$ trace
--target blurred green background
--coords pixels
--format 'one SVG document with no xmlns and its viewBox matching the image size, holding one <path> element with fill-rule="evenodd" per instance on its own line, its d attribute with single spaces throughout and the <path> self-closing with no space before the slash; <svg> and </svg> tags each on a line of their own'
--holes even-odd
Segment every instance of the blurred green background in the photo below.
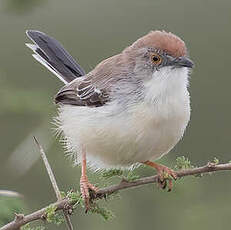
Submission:
<svg viewBox="0 0 231 230">
<path fill-rule="evenodd" d="M 192 1 L 180 0 L 99 0 L 95 1 L 79 0 L 60 1 L 54 0 L 0 0 L 0 7 L 0 137 L 0 189 L 7 189 L 16 191 L 24 195 L 24 202 L 30 212 L 46 205 L 51 201 L 55 201 L 55 197 L 43 164 L 39 158 L 38 151 L 32 140 L 32 135 L 36 135 L 45 148 L 61 189 L 65 191 L 71 188 L 77 188 L 80 175 L 79 167 L 73 168 L 71 162 L 64 156 L 62 147 L 53 134 L 52 118 L 56 113 L 56 107 L 53 103 L 53 96 L 63 84 L 59 80 L 32 58 L 31 51 L 23 44 L 28 41 L 25 35 L 25 29 L 34 29 L 43 31 L 59 40 L 84 68 L 88 72 L 100 61 L 119 52 L 138 38 L 151 30 L 162 29 L 175 33 L 185 40 L 191 56 L 195 63 L 195 68 L 192 74 L 190 87 L 192 106 L 192 118 L 183 139 L 161 162 L 169 166 L 174 166 L 176 157 L 183 155 L 187 157 L 196 165 L 202 165 L 216 156 L 220 161 L 225 162 L 231 159 L 230 145 L 231 117 L 230 89 L 231 81 L 230 73 L 231 33 L 231 0 L 196 0 Z M 186 178 L 178 182 L 171 193 L 164 192 L 151 185 L 141 187 L 121 193 L 122 198 L 111 201 L 107 204 L 116 214 L 116 218 L 108 222 L 104 222 L 98 215 L 85 215 L 81 209 L 72 218 L 75 229 L 138 229 L 170 229 L 174 230 L 195 229 L 229 229 L 231 214 L 231 177 L 230 172 L 221 172 L 213 175 L 200 178 Z M 151 175 L 155 172 L 150 169 L 137 170 L 143 176 Z M 100 181 L 98 175 L 91 175 L 91 180 L 96 183 Z M 56 229 L 56 226 L 48 226 L 49 229 Z M 65 224 L 58 228 L 65 229 Z"/>
</svg>

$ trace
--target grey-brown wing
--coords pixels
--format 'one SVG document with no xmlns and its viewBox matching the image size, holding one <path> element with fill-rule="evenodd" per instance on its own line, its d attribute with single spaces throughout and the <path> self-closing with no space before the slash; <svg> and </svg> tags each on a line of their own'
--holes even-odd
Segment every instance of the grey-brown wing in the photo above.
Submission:
<svg viewBox="0 0 231 230">
<path fill-rule="evenodd" d="M 103 61 L 95 67 L 96 68 L 86 75 L 80 78 L 76 78 L 76 79 L 65 86 L 59 91 L 55 98 L 55 102 L 58 103 L 74 105 L 79 106 L 87 106 L 98 107 L 103 105 L 111 100 L 112 88 L 121 77 L 120 72 L 121 65 L 115 65 L 115 63 L 121 63 L 121 55 L 117 55 L 107 59 Z"/>
<path fill-rule="evenodd" d="M 80 106 L 85 106 L 96 107 L 103 106 L 106 102 L 110 101 L 108 92 L 106 92 L 106 90 L 99 89 L 92 85 L 91 81 L 86 79 L 80 82 L 74 82 L 68 85 L 63 87 L 57 94 L 55 98 L 55 103 L 60 104 L 58 103 Z"/>
</svg>

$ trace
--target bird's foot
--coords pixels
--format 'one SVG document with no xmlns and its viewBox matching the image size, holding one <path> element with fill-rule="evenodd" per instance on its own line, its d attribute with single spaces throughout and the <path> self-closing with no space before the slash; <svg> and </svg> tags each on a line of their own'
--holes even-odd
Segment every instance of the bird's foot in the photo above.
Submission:
<svg viewBox="0 0 231 230">
<path fill-rule="evenodd" d="M 158 184 L 160 188 L 165 189 L 167 187 L 168 187 L 168 191 L 169 193 L 172 189 L 173 185 L 172 181 L 173 179 L 175 180 L 177 179 L 177 175 L 174 170 L 171 169 L 163 165 L 159 165 L 158 169 L 155 170 L 157 170 L 158 178 Z"/>
<path fill-rule="evenodd" d="M 89 182 L 87 177 L 86 176 L 82 176 L 80 180 L 80 188 L 81 194 L 85 204 L 85 211 L 87 214 L 88 210 L 89 212 L 90 206 L 91 193 L 96 194 L 98 190 L 98 188 L 97 188 Z"/>
<path fill-rule="evenodd" d="M 177 179 L 177 175 L 175 171 L 171 169 L 166 166 L 149 161 L 147 161 L 143 163 L 147 165 L 148 165 L 156 169 L 158 176 L 158 181 L 157 181 L 160 188 L 165 189 L 167 187 L 169 193 L 172 189 L 173 185 L 172 181 L 173 179 L 175 180 Z"/>
</svg>

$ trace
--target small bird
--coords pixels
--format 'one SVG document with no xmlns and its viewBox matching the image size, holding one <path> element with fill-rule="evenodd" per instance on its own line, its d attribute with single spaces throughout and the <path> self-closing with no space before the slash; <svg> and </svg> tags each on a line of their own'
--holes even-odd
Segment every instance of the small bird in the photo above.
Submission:
<svg viewBox="0 0 231 230">
<path fill-rule="evenodd" d="M 29 30 L 26 35 L 35 43 L 26 45 L 34 51 L 33 57 L 51 71 L 65 84 L 55 96 L 55 103 L 59 106 L 57 119 L 58 129 L 63 133 L 66 150 L 74 157 L 76 164 L 82 163 L 82 173 L 80 181 L 81 192 L 85 202 L 86 209 L 89 209 L 90 201 L 89 190 L 97 193 L 98 189 L 88 181 L 86 173 L 86 165 L 95 170 L 115 168 L 125 169 L 144 164 L 155 168 L 159 176 L 159 183 L 162 188 L 166 187 L 167 183 L 164 176 L 166 174 L 176 180 L 176 174 L 171 168 L 152 162 L 168 153 L 182 137 L 190 118 L 190 98 L 188 90 L 189 73 L 194 64 L 189 58 L 184 41 L 172 33 L 163 31 L 152 31 L 142 37 L 126 48 L 120 53 L 104 60 L 87 74 L 81 67 L 62 46 L 58 41 L 39 31 Z M 168 180 L 168 189 L 172 189 L 172 180 Z"/>
</svg>

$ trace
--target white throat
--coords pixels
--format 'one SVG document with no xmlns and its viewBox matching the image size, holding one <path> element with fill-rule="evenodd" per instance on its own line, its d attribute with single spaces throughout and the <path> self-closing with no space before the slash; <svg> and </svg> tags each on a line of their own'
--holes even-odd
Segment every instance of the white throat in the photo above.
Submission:
<svg viewBox="0 0 231 230">
<path fill-rule="evenodd" d="M 188 69 L 186 68 L 177 68 L 173 69 L 172 67 L 165 67 L 158 71 L 154 72 L 154 73 L 151 78 L 145 84 L 145 100 L 146 102 L 151 104 L 155 103 L 156 105 L 157 101 L 167 102 L 166 101 L 166 100 L 170 100 L 170 101 L 179 99 L 180 100 L 190 97 L 189 96 L 187 89 L 188 85 Z"/>
</svg>

